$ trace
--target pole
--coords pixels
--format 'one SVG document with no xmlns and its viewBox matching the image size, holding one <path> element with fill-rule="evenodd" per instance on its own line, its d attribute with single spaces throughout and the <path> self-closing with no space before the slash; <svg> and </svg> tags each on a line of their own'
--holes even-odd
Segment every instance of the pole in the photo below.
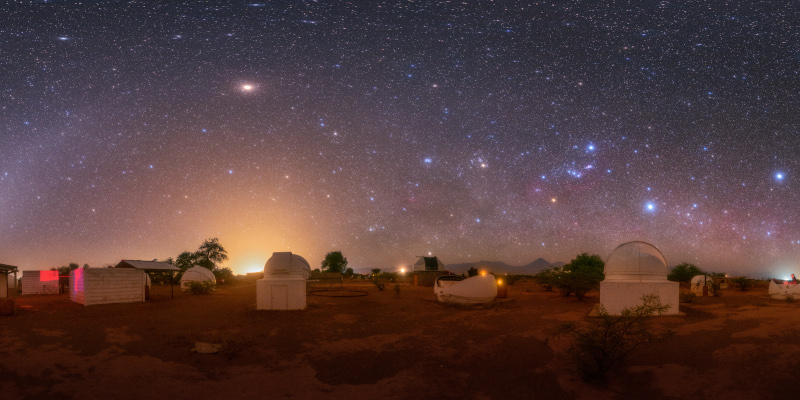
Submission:
<svg viewBox="0 0 800 400">
<path fill-rule="evenodd" d="M 174 299 L 174 272 L 170 272 L 171 294 L 171 299 Z"/>
</svg>

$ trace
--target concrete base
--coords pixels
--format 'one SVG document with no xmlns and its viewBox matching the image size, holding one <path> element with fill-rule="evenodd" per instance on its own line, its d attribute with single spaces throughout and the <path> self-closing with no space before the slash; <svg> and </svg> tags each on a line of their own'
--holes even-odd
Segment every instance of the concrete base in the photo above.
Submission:
<svg viewBox="0 0 800 400">
<path fill-rule="evenodd" d="M 261 279 L 256 281 L 257 297 L 257 310 L 300 310 L 305 309 L 307 304 L 306 297 L 306 279 L 299 277 L 276 278 L 272 277 L 269 279 Z"/>
<path fill-rule="evenodd" d="M 621 315 L 623 309 L 635 307 L 642 304 L 642 296 L 647 295 L 654 294 L 659 296 L 662 305 L 670 305 L 664 315 L 675 315 L 679 314 L 679 286 L 678 282 L 664 281 L 604 281 L 600 283 L 600 303 L 609 315 Z"/>
</svg>

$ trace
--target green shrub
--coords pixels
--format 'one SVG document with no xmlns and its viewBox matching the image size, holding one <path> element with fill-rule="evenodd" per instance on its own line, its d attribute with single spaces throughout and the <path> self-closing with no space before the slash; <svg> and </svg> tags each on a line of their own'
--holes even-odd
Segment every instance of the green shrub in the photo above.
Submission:
<svg viewBox="0 0 800 400">
<path fill-rule="evenodd" d="M 585 328 L 579 328 L 572 324 L 565 325 L 563 331 L 572 336 L 574 341 L 568 352 L 573 359 L 584 380 L 597 383 L 605 382 L 606 374 L 628 357 L 636 347 L 660 337 L 652 331 L 647 322 L 648 318 L 654 315 L 660 315 L 668 310 L 669 305 L 663 305 L 657 295 L 646 295 L 642 297 L 643 304 L 635 307 L 624 309 L 621 316 L 610 316 L 602 306 L 599 317 L 591 320 L 589 326 Z"/>
<path fill-rule="evenodd" d="M 207 282 L 195 282 L 190 282 L 189 287 L 190 291 L 194 294 L 206 294 L 210 292 L 215 290 L 216 284 L 213 282 L 205 281 Z"/>
<path fill-rule="evenodd" d="M 558 273 L 554 284 L 559 288 L 564 296 L 574 293 L 579 300 L 583 301 L 585 295 L 590 291 L 598 289 L 600 281 L 604 279 L 604 263 L 601 257 L 597 255 L 590 255 L 585 252 L 579 255 L 568 264 L 564 265 L 562 272 Z"/>
<path fill-rule="evenodd" d="M 733 280 L 734 283 L 738 284 L 739 288 L 741 291 L 745 291 L 752 287 L 755 283 L 754 280 L 750 279 L 751 278 L 744 276 L 746 277 L 738 277 L 734 279 Z"/>
</svg>

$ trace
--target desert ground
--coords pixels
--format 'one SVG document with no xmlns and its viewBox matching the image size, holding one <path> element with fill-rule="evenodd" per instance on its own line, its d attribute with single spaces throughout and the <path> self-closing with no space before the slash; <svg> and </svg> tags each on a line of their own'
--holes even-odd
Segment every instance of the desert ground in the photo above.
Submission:
<svg viewBox="0 0 800 400">
<path fill-rule="evenodd" d="M 169 287 L 156 287 L 147 303 L 84 306 L 71 302 L 67 295 L 20 296 L 17 316 L 0 316 L 0 395 L 3 399 L 74 398 L 78 399 L 321 398 L 350 399 L 642 399 L 704 398 L 747 399 L 794 398 L 800 366 L 800 304 L 771 299 L 762 287 L 743 292 L 728 289 L 719 297 L 699 297 L 695 303 L 679 305 L 683 315 L 653 319 L 653 330 L 672 330 L 675 334 L 642 346 L 601 385 L 583 383 L 566 354 L 571 339 L 558 334 L 565 322 L 585 323 L 599 296 L 595 291 L 583 302 L 521 282 L 509 287 L 508 298 L 476 307 L 450 306 L 438 303 L 431 288 L 400 285 L 399 296 L 391 283 L 382 292 L 369 283 L 322 286 L 318 289 L 357 290 L 368 294 L 361 297 L 327 297 L 355 292 L 324 292 L 309 296 L 306 311 L 256 311 L 254 282 L 222 287 L 207 296 L 179 293 L 171 300 Z M 222 345 L 218 354 L 199 354 L 191 351 L 197 341 Z"/>
</svg>

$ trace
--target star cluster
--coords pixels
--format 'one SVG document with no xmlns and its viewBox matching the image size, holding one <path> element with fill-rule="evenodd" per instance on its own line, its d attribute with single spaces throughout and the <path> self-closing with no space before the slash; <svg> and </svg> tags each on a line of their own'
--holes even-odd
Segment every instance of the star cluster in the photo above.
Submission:
<svg viewBox="0 0 800 400">
<path fill-rule="evenodd" d="M 1 17 L 0 92 L 0 261 L 31 269 L 47 269 L 73 261 L 98 266 L 124 258 L 161 259 L 195 248 L 207 237 L 219 237 L 237 274 L 260 268 L 272 251 L 294 251 L 317 265 L 327 251 L 342 250 L 352 267 L 393 269 L 429 252 L 449 263 L 493 259 L 521 265 L 539 257 L 564 262 L 585 251 L 606 256 L 625 240 L 646 240 L 660 248 L 671 265 L 687 261 L 707 270 L 772 277 L 800 267 L 800 214 L 798 210 L 800 159 L 800 38 L 796 23 L 800 10 L 790 2 L 661 1 L 636 4 L 588 1 L 559 2 L 311 1 L 236 2 L 42 1 L 11 3 Z"/>
</svg>

